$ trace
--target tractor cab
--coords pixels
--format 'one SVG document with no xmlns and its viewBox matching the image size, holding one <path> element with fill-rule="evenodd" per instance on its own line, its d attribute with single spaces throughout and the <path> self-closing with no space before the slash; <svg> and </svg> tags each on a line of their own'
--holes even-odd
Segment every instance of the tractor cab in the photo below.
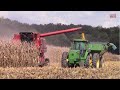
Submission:
<svg viewBox="0 0 120 90">
<path fill-rule="evenodd" d="M 80 55 L 83 56 L 84 55 L 86 50 L 87 50 L 88 44 L 88 40 L 85 39 L 84 34 L 83 32 L 82 34 L 82 39 L 74 39 L 71 46 L 71 50 L 72 54 L 73 52 L 77 53 L 75 52 L 80 52 Z"/>
<path fill-rule="evenodd" d="M 70 49 L 79 50 L 85 50 L 87 46 L 88 42 L 89 41 L 85 39 L 85 36 L 83 32 L 82 34 L 82 39 L 74 39 L 72 44 L 72 48 Z"/>
<path fill-rule="evenodd" d="M 88 42 L 87 40 L 75 39 L 74 40 L 72 44 L 72 49 L 76 50 L 85 49 L 86 46 Z"/>
</svg>

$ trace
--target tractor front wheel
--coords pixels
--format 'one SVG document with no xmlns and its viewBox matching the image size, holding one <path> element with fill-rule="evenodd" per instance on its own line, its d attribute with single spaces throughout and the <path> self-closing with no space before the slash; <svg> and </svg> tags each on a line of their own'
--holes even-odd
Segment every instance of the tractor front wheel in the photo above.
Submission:
<svg viewBox="0 0 120 90">
<path fill-rule="evenodd" d="M 92 67 L 92 54 L 89 54 L 87 57 L 85 64 L 86 69 L 87 68 Z"/>
<path fill-rule="evenodd" d="M 68 63 L 67 59 L 68 55 L 68 52 L 63 52 L 61 62 L 61 66 L 65 68 L 68 67 Z"/>
<path fill-rule="evenodd" d="M 101 68 L 102 66 L 102 61 L 100 59 L 100 55 L 98 53 L 94 53 L 93 56 L 93 67 L 96 68 Z"/>
</svg>

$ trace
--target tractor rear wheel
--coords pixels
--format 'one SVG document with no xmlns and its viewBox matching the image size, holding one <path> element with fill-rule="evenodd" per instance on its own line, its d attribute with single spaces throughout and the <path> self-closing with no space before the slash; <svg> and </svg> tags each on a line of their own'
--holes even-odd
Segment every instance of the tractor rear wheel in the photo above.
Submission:
<svg viewBox="0 0 120 90">
<path fill-rule="evenodd" d="M 87 57 L 85 64 L 85 66 L 86 68 L 91 67 L 92 67 L 92 54 L 89 54 Z"/>
<path fill-rule="evenodd" d="M 93 56 L 93 66 L 94 68 L 98 68 L 102 67 L 102 61 L 100 59 L 100 55 L 98 53 L 94 53 Z"/>
<path fill-rule="evenodd" d="M 61 66 L 65 68 L 68 67 L 68 63 L 67 59 L 68 55 L 68 52 L 63 52 L 61 62 Z"/>
<path fill-rule="evenodd" d="M 102 55 L 100 58 L 100 68 L 103 67 L 104 59 L 104 57 Z"/>
</svg>

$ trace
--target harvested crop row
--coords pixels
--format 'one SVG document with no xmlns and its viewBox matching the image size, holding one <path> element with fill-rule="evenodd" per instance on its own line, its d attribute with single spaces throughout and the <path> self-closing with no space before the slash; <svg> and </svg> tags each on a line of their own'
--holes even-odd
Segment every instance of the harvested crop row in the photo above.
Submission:
<svg viewBox="0 0 120 90">
<path fill-rule="evenodd" d="M 27 67 L 11 68 L 13 67 L 9 68 L 0 68 L 0 78 L 2 79 L 6 78 L 4 79 L 120 79 L 120 61 L 106 61 L 105 64 L 104 68 L 97 69 L 91 68 L 78 68 L 80 67 L 76 68 L 65 68 L 65 69 L 58 66 L 60 65 L 56 63 L 50 66 L 46 66 L 42 68 L 36 67 Z"/>
</svg>

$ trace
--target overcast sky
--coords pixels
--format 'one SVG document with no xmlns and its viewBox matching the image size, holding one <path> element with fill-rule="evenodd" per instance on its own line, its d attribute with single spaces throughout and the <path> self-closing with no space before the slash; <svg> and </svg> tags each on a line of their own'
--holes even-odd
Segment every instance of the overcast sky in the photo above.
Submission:
<svg viewBox="0 0 120 90">
<path fill-rule="evenodd" d="M 34 24 L 45 24 L 52 23 L 57 24 L 55 23 L 70 24 L 80 24 L 87 25 L 96 26 L 100 25 L 98 26 L 109 27 L 116 26 L 120 25 L 120 11 L 0 11 L 0 17 L 8 18 L 12 20 L 16 20 L 23 23 Z M 110 19 L 110 14 L 116 14 L 116 18 Z"/>
</svg>

